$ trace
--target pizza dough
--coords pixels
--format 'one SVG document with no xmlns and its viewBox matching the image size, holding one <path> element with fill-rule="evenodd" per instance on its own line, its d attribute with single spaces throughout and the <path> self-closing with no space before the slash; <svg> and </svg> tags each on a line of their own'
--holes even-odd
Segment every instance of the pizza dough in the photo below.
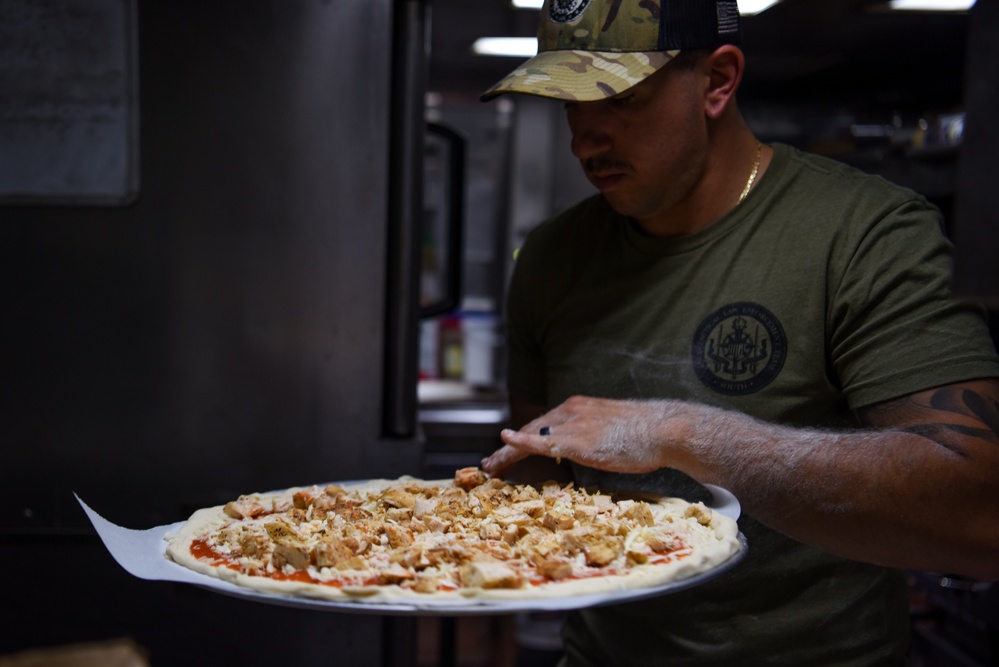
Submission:
<svg viewBox="0 0 999 667">
<path fill-rule="evenodd" d="M 458 471 L 454 480 L 426 481 L 408 477 L 351 484 L 301 487 L 279 492 L 246 495 L 223 506 L 198 510 L 169 540 L 167 555 L 175 562 L 199 572 L 260 591 L 309 598 L 387 603 L 420 600 L 519 600 L 573 596 L 659 586 L 709 572 L 732 558 L 740 549 L 737 522 L 702 505 L 674 498 L 610 495 L 549 481 L 541 486 L 512 485 L 471 468 Z"/>
</svg>

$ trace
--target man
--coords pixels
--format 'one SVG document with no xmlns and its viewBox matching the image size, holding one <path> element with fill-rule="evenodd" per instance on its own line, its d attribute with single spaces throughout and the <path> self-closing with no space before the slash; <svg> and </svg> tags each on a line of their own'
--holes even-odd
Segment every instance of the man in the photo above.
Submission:
<svg viewBox="0 0 999 667">
<path fill-rule="evenodd" d="M 514 427 L 501 433 L 505 445 L 482 463 L 488 473 L 505 474 L 531 460 L 567 460 L 578 483 L 695 496 L 701 482 L 723 486 L 740 498 L 749 550 L 745 562 L 706 584 L 653 600 L 571 613 L 564 630 L 566 665 L 866 665 L 903 663 L 909 625 L 902 569 L 945 572 L 985 580 L 999 579 L 999 360 L 980 315 L 956 301 L 949 290 L 950 247 L 942 235 L 939 213 L 919 195 L 828 160 L 755 140 L 734 101 L 744 68 L 735 1 L 549 0 L 542 11 L 538 55 L 484 94 L 526 93 L 564 100 L 575 155 L 599 194 L 533 230 L 519 254 L 509 293 L 509 389 Z"/>
</svg>

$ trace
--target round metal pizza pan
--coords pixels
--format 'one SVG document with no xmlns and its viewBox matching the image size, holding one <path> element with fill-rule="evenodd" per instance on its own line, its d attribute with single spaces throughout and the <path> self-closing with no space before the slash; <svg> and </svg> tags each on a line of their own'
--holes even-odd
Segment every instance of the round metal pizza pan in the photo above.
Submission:
<svg viewBox="0 0 999 667">
<path fill-rule="evenodd" d="M 521 600 L 485 600 L 472 597 L 463 600 L 426 598 L 410 602 L 383 602 L 368 598 L 335 600 L 278 595 L 246 588 L 203 575 L 196 575 L 206 580 L 202 586 L 216 592 L 251 601 L 310 610 L 345 613 L 408 616 L 449 616 L 496 615 L 550 611 L 563 611 L 630 602 L 671 594 L 699 586 L 721 575 L 738 565 L 747 555 L 748 543 L 741 531 L 738 536 L 740 548 L 732 557 L 712 569 L 685 579 L 651 587 L 623 589 L 606 593 L 545 598 L 525 598 Z M 712 485 L 703 485 L 713 495 L 708 507 L 736 521 L 741 513 L 741 505 L 733 494 L 724 488 Z M 349 487 L 358 481 L 339 483 Z"/>
<path fill-rule="evenodd" d="M 115 525 L 95 512 L 77 496 L 78 501 L 90 519 L 109 552 L 126 571 L 141 579 L 187 583 L 228 596 L 250 601 L 309 610 L 344 613 L 411 616 L 436 616 L 497 615 L 547 611 L 561 611 L 635 601 L 674 593 L 701 585 L 736 567 L 747 556 L 748 544 L 744 534 L 738 533 L 739 549 L 726 561 L 709 570 L 684 579 L 652 587 L 623 589 L 595 594 L 567 595 L 562 597 L 485 599 L 470 597 L 464 599 L 420 597 L 413 600 L 387 602 L 372 598 L 325 599 L 283 595 L 251 589 L 198 572 L 173 562 L 166 554 L 167 541 L 185 522 L 181 522 L 144 530 L 132 530 Z M 719 487 L 705 485 L 714 497 L 709 507 L 737 521 L 741 512 L 740 504 L 733 494 Z"/>
</svg>

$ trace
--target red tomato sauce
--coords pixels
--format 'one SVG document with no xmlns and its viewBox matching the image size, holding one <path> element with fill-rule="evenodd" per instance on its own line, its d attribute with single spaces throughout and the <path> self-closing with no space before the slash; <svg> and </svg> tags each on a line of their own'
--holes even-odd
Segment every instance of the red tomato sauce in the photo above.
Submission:
<svg viewBox="0 0 999 667">
<path fill-rule="evenodd" d="M 289 574 L 278 569 L 272 572 L 246 571 L 210 546 L 203 540 L 196 540 L 191 543 L 190 553 L 199 560 L 206 561 L 214 567 L 224 567 L 242 572 L 249 576 L 261 576 L 280 581 L 294 581 L 304 583 L 311 583 L 339 588 L 346 585 L 369 586 L 377 584 L 377 579 L 372 577 L 359 581 L 346 581 L 337 579 L 329 580 L 319 580 L 312 577 L 307 570 L 297 570 Z"/>
</svg>

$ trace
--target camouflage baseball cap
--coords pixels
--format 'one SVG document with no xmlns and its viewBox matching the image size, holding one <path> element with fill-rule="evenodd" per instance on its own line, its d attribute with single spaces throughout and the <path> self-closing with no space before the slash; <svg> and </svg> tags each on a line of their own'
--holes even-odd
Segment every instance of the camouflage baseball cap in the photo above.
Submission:
<svg viewBox="0 0 999 667">
<path fill-rule="evenodd" d="M 614 96 L 642 81 L 674 58 L 680 50 L 713 48 L 728 43 L 738 44 L 740 35 L 739 14 L 736 0 L 545 0 L 541 13 L 538 34 L 538 54 L 526 62 L 483 94 L 480 99 L 488 100 L 505 93 L 521 93 L 574 101 L 591 101 Z"/>
</svg>

